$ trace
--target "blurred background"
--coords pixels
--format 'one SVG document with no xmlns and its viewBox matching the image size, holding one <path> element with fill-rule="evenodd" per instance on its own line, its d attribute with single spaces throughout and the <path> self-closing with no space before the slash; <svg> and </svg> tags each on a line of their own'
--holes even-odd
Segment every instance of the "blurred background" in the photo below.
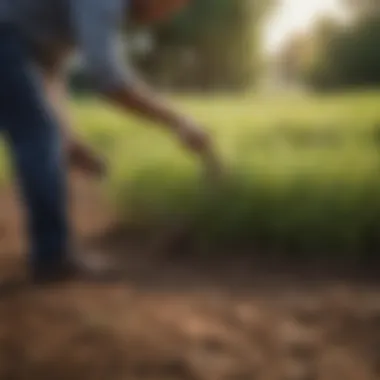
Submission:
<svg viewBox="0 0 380 380">
<path fill-rule="evenodd" d="M 125 43 L 128 55 L 149 81 L 164 90 L 175 92 L 236 92 L 272 89 L 286 89 L 294 87 L 311 90 L 343 90 L 355 87 L 375 87 L 378 82 L 378 54 L 375 47 L 378 25 L 378 5 L 376 1 L 334 0 L 309 1 L 293 0 L 240 0 L 235 2 L 228 0 L 194 0 L 188 8 L 172 21 L 142 30 L 131 30 Z"/>
<path fill-rule="evenodd" d="M 77 235 L 89 249 L 120 260 L 126 268 L 126 284 L 107 286 L 72 284 L 48 290 L 31 290 L 4 297 L 0 291 L 0 379 L 217 380 L 372 380 L 380 379 L 380 302 L 378 281 L 380 234 L 380 0 L 195 0 L 172 21 L 146 28 L 128 26 L 121 43 L 131 64 L 156 90 L 211 131 L 228 173 L 224 181 L 211 188 L 204 180 L 203 164 L 183 150 L 171 136 L 140 119 L 123 114 L 94 96 L 82 68 L 80 56 L 74 60 L 71 73 L 72 106 L 78 132 L 107 158 L 110 170 L 108 178 L 100 184 L 77 173 L 73 178 L 73 218 Z M 18 272 L 25 248 L 19 209 L 9 188 L 11 181 L 6 146 L 1 151 L 0 246 L 2 276 Z"/>
<path fill-rule="evenodd" d="M 252 246 L 263 251 L 289 252 L 298 257 L 340 259 L 338 252 L 356 263 L 376 259 L 380 241 L 377 231 L 380 226 L 379 169 L 380 110 L 377 87 L 380 80 L 380 57 L 377 45 L 380 28 L 379 4 L 375 1 L 333 0 L 238 0 L 195 0 L 172 21 L 149 28 L 128 28 L 123 46 L 134 66 L 148 82 L 181 108 L 198 119 L 211 131 L 230 172 L 228 183 L 211 196 L 199 185 L 200 165 L 161 133 L 143 128 L 144 122 L 133 118 L 121 119 L 115 111 L 96 106 L 88 93 L 89 87 L 82 72 L 79 59 L 73 67 L 72 86 L 79 122 L 78 126 L 95 145 L 101 148 L 110 160 L 112 170 L 109 187 L 118 208 L 128 222 L 140 225 L 162 225 L 181 218 L 191 225 L 197 238 L 213 245 Z"/>
</svg>

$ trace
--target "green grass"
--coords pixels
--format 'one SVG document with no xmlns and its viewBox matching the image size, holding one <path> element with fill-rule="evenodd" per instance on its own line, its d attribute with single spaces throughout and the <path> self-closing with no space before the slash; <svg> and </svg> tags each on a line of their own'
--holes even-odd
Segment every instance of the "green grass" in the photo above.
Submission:
<svg viewBox="0 0 380 380">
<path fill-rule="evenodd" d="M 191 221 L 198 236 L 211 242 L 253 244 L 291 252 L 346 252 L 370 251 L 380 246 L 380 186 L 380 143 L 376 134 L 378 124 L 380 136 L 380 93 L 365 93 L 318 97 L 294 97 L 282 98 L 246 96 L 242 97 L 178 97 L 172 101 L 206 125 L 214 135 L 220 151 L 230 170 L 229 181 L 216 193 L 210 194 L 200 183 L 200 168 L 198 162 L 181 149 L 171 137 L 154 126 L 131 117 L 127 118 L 95 101 L 77 101 L 75 109 L 81 131 L 91 142 L 105 153 L 110 161 L 111 171 L 108 187 L 109 193 L 128 222 L 149 225 L 161 224 L 182 218 Z"/>
</svg>

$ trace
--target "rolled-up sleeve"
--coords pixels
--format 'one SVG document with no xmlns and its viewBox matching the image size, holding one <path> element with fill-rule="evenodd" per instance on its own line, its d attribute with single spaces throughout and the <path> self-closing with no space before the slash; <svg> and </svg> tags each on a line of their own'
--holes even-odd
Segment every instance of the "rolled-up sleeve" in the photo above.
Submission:
<svg viewBox="0 0 380 380">
<path fill-rule="evenodd" d="M 86 70 L 94 81 L 96 86 L 100 91 L 104 92 L 115 90 L 127 84 L 132 85 L 133 79 L 132 71 L 125 59 L 120 44 L 120 27 L 127 11 L 127 0 L 71 0 L 71 12 L 74 37 L 83 57 Z"/>
</svg>

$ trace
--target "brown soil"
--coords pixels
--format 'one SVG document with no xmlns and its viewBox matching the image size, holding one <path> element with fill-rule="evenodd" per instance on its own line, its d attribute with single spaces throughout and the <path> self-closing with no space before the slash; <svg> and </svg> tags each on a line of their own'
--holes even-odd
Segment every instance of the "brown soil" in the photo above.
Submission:
<svg viewBox="0 0 380 380">
<path fill-rule="evenodd" d="M 313 380 L 375 380 L 380 378 L 380 291 L 376 285 L 356 282 L 335 276 L 323 277 L 315 273 L 309 282 L 298 272 L 262 270 L 244 259 L 202 260 L 173 261 L 138 246 L 131 237 L 119 231 L 95 247 L 108 257 L 117 258 L 125 268 L 126 275 L 124 283 L 104 284 L 69 283 L 46 289 L 22 287 L 13 291 L 0 292 L 0 379 L 141 380 Z M 4 189 L 0 196 L 0 276 L 3 281 L 23 276 L 25 243 L 20 212 L 13 191 Z M 97 186 L 81 177 L 74 180 L 73 217 L 76 230 L 82 241 L 102 234 L 105 229 L 114 229 L 115 218 Z"/>
</svg>

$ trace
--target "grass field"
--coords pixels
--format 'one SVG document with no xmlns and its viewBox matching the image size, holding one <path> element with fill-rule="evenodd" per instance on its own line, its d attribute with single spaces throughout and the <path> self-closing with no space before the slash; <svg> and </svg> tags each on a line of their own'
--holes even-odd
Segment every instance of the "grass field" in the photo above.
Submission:
<svg viewBox="0 0 380 380">
<path fill-rule="evenodd" d="M 380 92 L 315 97 L 246 97 L 175 98 L 174 102 L 205 124 L 214 134 L 220 151 L 229 169 L 229 181 L 216 193 L 207 192 L 200 181 L 200 167 L 196 161 L 181 150 L 169 136 L 150 125 L 142 125 L 141 119 L 127 118 L 95 101 L 81 100 L 75 103 L 75 111 L 81 132 L 109 158 L 111 170 L 108 186 L 110 195 L 125 218 L 132 223 L 155 225 L 184 219 L 191 222 L 198 237 L 209 242 L 253 244 L 273 250 L 318 253 L 373 251 L 380 243 L 377 231 L 380 225 Z"/>
</svg>

